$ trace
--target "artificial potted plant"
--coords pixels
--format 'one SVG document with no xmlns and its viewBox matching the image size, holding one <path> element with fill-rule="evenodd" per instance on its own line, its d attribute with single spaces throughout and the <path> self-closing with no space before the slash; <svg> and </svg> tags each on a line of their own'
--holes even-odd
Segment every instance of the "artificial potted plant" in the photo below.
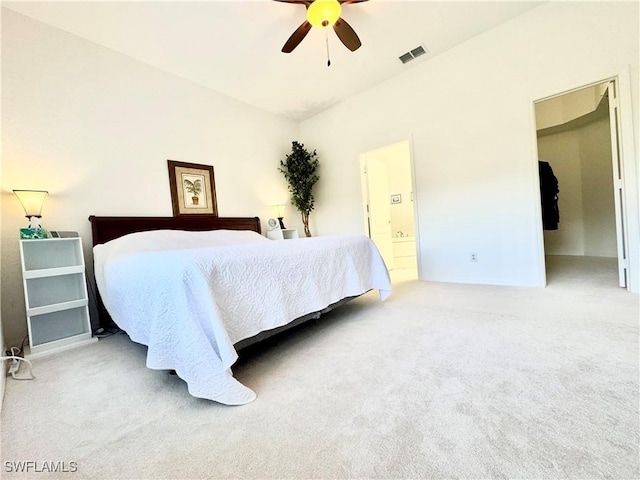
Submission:
<svg viewBox="0 0 640 480">
<path fill-rule="evenodd" d="M 314 207 L 313 187 L 319 178 L 316 172 L 319 165 L 319 161 L 315 149 L 311 152 L 306 149 L 303 144 L 293 140 L 291 153 L 287 154 L 284 161 L 280 160 L 280 166 L 279 171 L 282 172 L 288 183 L 288 187 L 291 194 L 291 202 L 301 213 L 304 229 L 306 237 L 311 237 L 311 233 L 309 227 L 309 215 Z"/>
</svg>

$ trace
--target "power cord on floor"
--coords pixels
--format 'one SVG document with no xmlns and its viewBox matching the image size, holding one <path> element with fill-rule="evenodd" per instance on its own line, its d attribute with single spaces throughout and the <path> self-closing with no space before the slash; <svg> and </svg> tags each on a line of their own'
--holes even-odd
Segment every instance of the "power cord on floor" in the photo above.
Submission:
<svg viewBox="0 0 640 480">
<path fill-rule="evenodd" d="M 31 380 L 35 378 L 32 372 L 33 364 L 32 366 L 31 362 L 20 355 L 22 349 L 17 347 L 11 347 L 10 351 L 6 352 L 11 354 L 9 355 L 0 357 L 0 361 L 4 362 L 4 361 L 8 360 L 12 360 L 8 373 L 16 380 Z M 28 377 L 18 377 L 17 374 L 19 370 L 21 361 L 27 364 L 29 368 Z"/>
<path fill-rule="evenodd" d="M 95 331 L 93 335 L 94 337 L 101 338 L 105 338 L 116 334 L 123 333 L 125 332 L 117 327 L 112 327 L 114 328 L 100 328 Z"/>
<path fill-rule="evenodd" d="M 28 342 L 28 335 L 26 335 L 20 343 L 20 347 L 11 347 L 11 349 L 6 351 L 5 354 L 8 355 L 14 355 L 22 357 L 24 356 L 24 348 L 25 346 Z"/>
</svg>

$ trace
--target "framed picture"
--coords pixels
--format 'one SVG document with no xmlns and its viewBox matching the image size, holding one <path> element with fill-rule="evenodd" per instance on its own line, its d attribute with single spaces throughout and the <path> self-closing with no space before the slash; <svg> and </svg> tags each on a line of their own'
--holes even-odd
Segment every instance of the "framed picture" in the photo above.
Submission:
<svg viewBox="0 0 640 480">
<path fill-rule="evenodd" d="M 395 195 L 391 195 L 391 204 L 398 204 L 402 202 L 401 195 L 402 194 L 393 194 Z"/>
<path fill-rule="evenodd" d="M 198 214 L 218 215 L 216 197 L 213 167 L 209 165 L 202 165 L 168 160 L 168 166 L 173 212 L 174 216 Z"/>
</svg>

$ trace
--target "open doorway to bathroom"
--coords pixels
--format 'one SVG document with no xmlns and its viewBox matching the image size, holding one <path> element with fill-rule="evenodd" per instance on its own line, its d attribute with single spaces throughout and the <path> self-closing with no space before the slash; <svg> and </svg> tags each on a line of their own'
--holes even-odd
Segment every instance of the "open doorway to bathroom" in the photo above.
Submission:
<svg viewBox="0 0 640 480">
<path fill-rule="evenodd" d="M 376 244 L 390 272 L 392 283 L 417 279 L 417 250 L 413 182 L 413 174 L 410 145 L 409 141 L 402 141 L 360 154 L 363 214 L 366 233 Z"/>
<path fill-rule="evenodd" d="M 586 279 L 597 284 L 627 286 L 626 251 L 623 216 L 622 168 L 620 159 L 618 106 L 616 81 L 612 79 L 558 95 L 535 103 L 538 154 L 539 160 L 546 273 L 548 284 L 562 278 Z M 556 193 L 555 205 L 546 199 L 550 181 Z"/>
</svg>

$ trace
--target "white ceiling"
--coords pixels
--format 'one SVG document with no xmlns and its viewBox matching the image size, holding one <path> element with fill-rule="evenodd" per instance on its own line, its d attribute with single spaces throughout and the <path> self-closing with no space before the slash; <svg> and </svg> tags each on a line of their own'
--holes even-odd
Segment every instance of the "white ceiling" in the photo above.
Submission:
<svg viewBox="0 0 640 480">
<path fill-rule="evenodd" d="M 426 1 L 376 0 L 344 6 L 342 16 L 356 31 L 362 42 L 361 48 L 352 53 L 340 43 L 333 31 L 329 30 L 330 68 L 326 63 L 325 32 L 314 28 L 293 53 L 280 53 L 282 45 L 305 18 L 305 6 L 267 0 L 235 1 L 122 1 L 100 2 L 84 1 L 2 2 L 5 7 L 122 53 L 160 69 L 273 113 L 297 120 L 304 120 L 349 97 L 403 72 L 497 25 L 507 21 L 543 3 L 515 1 Z M 404 65 L 397 57 L 421 44 L 430 52 Z"/>
</svg>

